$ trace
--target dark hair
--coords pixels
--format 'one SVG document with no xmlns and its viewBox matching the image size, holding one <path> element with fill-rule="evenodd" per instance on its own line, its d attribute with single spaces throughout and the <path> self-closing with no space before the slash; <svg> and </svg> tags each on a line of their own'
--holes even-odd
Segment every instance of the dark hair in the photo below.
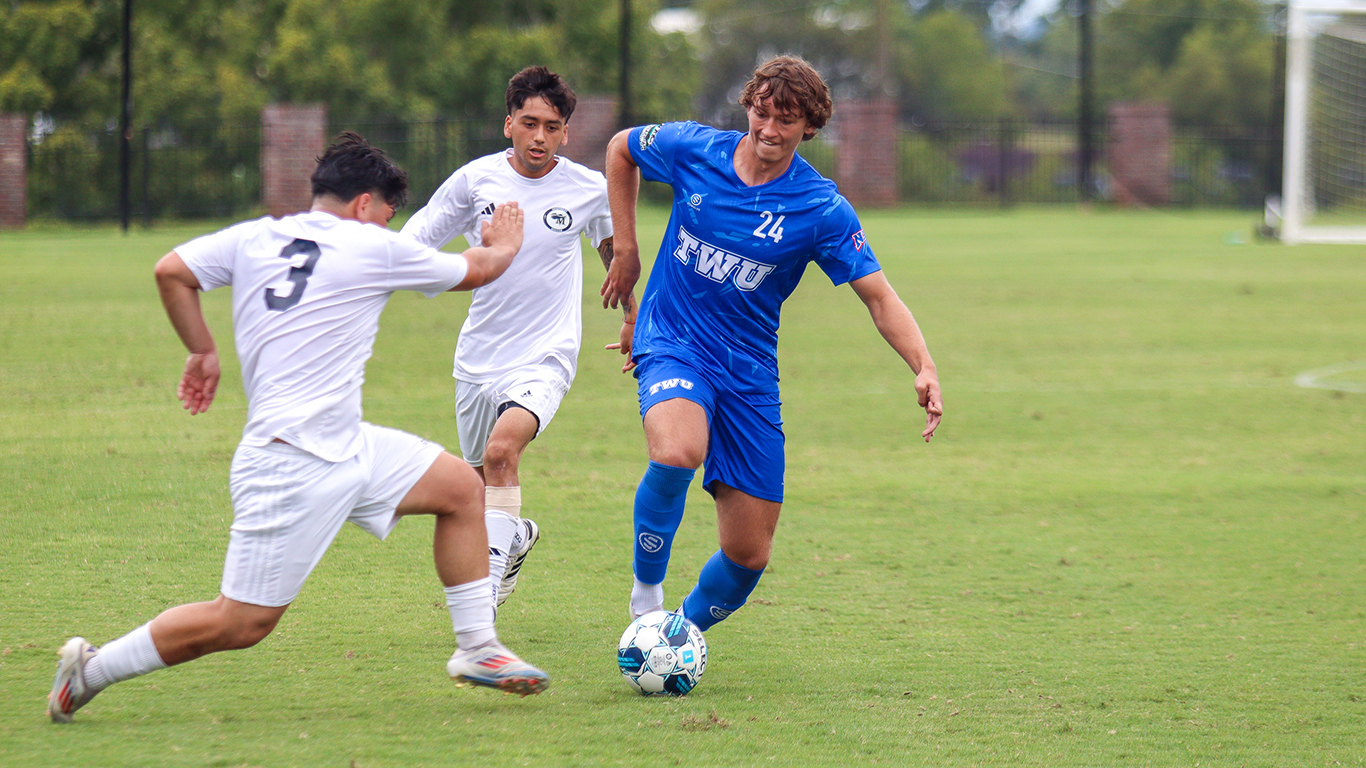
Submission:
<svg viewBox="0 0 1366 768">
<path fill-rule="evenodd" d="M 773 59 L 760 66 L 743 88 L 738 103 L 748 110 L 766 98 L 771 99 L 772 106 L 782 112 L 804 115 L 810 127 L 818 130 L 824 127 L 832 115 L 833 107 L 828 87 L 821 77 L 809 63 L 799 57 L 784 55 Z"/>
<path fill-rule="evenodd" d="M 559 112 L 564 122 L 568 122 L 576 106 L 577 98 L 574 92 L 561 76 L 542 66 L 530 66 L 520 71 L 510 79 L 506 93 L 507 112 L 509 116 L 522 107 L 529 98 L 542 97 Z"/>
<path fill-rule="evenodd" d="M 318 165 L 311 177 L 312 194 L 315 198 L 329 193 L 347 203 L 362 193 L 378 192 L 389 205 L 399 209 L 407 202 L 408 182 L 407 174 L 400 168 L 380 149 L 372 146 L 361 135 L 348 131 L 339 135 L 317 160 Z"/>
</svg>

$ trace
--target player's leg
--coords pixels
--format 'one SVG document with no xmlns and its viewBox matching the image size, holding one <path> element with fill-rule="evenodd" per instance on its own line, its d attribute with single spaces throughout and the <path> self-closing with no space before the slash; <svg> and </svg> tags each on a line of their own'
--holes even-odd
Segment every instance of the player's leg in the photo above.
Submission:
<svg viewBox="0 0 1366 768">
<path fill-rule="evenodd" d="M 715 498 L 718 518 L 718 534 L 721 547 L 700 570 L 697 584 L 683 603 L 682 613 L 705 631 L 743 606 L 768 564 L 784 492 L 785 450 L 778 394 L 743 394 L 724 392 L 718 395 L 717 415 L 713 422 L 710 454 L 703 482 Z"/>
<path fill-rule="evenodd" d="M 234 515 L 219 598 L 212 601 L 183 605 L 167 610 L 149 623 L 97 649 L 80 638 L 72 638 L 60 652 L 61 658 L 48 710 L 55 721 L 70 722 L 72 713 L 106 686 L 212 653 L 250 647 L 269 635 L 337 533 L 360 494 L 364 480 L 357 461 L 331 463 L 282 442 L 260 447 L 240 446 L 233 459 L 230 484 Z"/>
<path fill-rule="evenodd" d="M 486 555 L 487 543 L 483 522 L 482 484 L 472 467 L 448 453 L 440 451 L 432 459 L 417 481 L 411 485 L 396 506 L 393 516 L 432 515 L 436 517 L 433 538 L 433 556 L 438 578 L 446 588 L 488 578 Z"/>
<path fill-rule="evenodd" d="M 708 413 L 698 402 L 680 397 L 654 402 L 645 412 L 643 421 L 650 462 L 636 492 L 633 511 L 634 532 L 633 585 L 629 611 L 633 617 L 664 608 L 663 585 L 671 552 L 672 543 L 683 517 L 687 490 L 696 471 L 706 456 L 708 441 Z"/>
<path fill-rule="evenodd" d="M 536 414 L 524 407 L 513 403 L 503 406 L 487 442 L 483 467 L 486 486 L 495 487 L 519 487 L 518 468 L 522 454 L 539 432 L 540 422 Z"/>
<path fill-rule="evenodd" d="M 457 423 L 462 436 L 462 447 L 466 460 L 477 466 L 485 482 L 485 518 L 489 541 L 490 574 L 496 588 L 495 604 L 501 606 L 513 592 L 523 564 L 540 537 L 540 529 L 534 521 L 522 517 L 522 491 L 519 479 L 520 459 L 530 442 L 549 426 L 570 386 L 559 364 L 547 363 L 522 367 L 489 384 L 457 383 Z"/>
<path fill-rule="evenodd" d="M 368 490 L 366 503 L 358 508 L 351 520 L 377 535 L 384 536 L 403 515 L 434 515 L 433 554 L 437 574 L 443 586 L 458 648 L 446 667 L 452 678 L 526 695 L 542 691 L 549 681 L 545 673 L 524 662 L 500 643 L 494 630 L 483 509 L 483 485 L 470 465 L 435 446 L 405 433 L 368 426 L 374 439 L 376 460 L 373 486 Z"/>
<path fill-rule="evenodd" d="M 489 437 L 484 455 L 485 499 L 485 520 L 489 541 L 489 569 L 495 591 L 495 605 L 501 606 L 514 590 L 522 565 L 539 538 L 539 528 L 534 522 L 521 517 L 522 497 L 518 471 L 521 455 L 540 429 L 540 422 L 535 413 L 522 406 L 510 402 L 505 403 Z"/>
<path fill-rule="evenodd" d="M 696 586 L 682 603 L 682 614 L 705 631 L 737 610 L 745 603 L 758 582 L 771 554 L 773 539 L 782 503 L 756 497 L 718 482 L 714 487 L 718 516 L 718 533 L 721 547 L 701 569 Z"/>
<path fill-rule="evenodd" d="M 506 511 L 510 501 L 508 493 L 503 489 L 488 489 L 484 466 L 485 456 L 489 440 L 498 422 L 497 397 L 498 389 L 494 383 L 479 383 L 457 380 L 455 399 L 457 423 L 461 452 L 465 461 L 484 484 L 484 518 L 488 543 L 487 557 L 490 576 L 501 575 L 506 566 L 508 546 L 516 538 L 518 523 Z M 490 579 L 490 597 L 496 601 L 499 579 Z M 518 498 L 517 503 L 519 515 L 520 502 Z"/>
<path fill-rule="evenodd" d="M 559 363 L 548 362 L 524 367 L 502 378 L 497 384 L 496 407 L 498 416 L 488 440 L 484 457 L 486 484 L 486 517 L 490 538 L 490 573 L 497 585 L 496 604 L 501 606 L 514 591 L 522 566 L 540 537 L 540 529 L 534 521 L 522 517 L 522 491 L 518 474 L 521 457 L 527 446 L 549 426 L 569 389 L 569 382 Z"/>
<path fill-rule="evenodd" d="M 70 722 L 74 713 L 110 685 L 195 659 L 214 652 L 247 648 L 257 643 L 271 632 L 288 606 L 265 607 L 236 602 L 220 595 L 215 601 L 182 605 L 165 611 L 152 621 L 97 649 L 81 637 L 71 638 L 59 652 L 59 667 L 49 698 L 49 715 L 56 722 Z"/>
<path fill-rule="evenodd" d="M 289 606 L 263 606 L 240 602 L 221 595 L 213 601 L 183 605 L 163 612 L 149 624 L 151 638 L 158 654 L 167 666 L 173 666 L 217 652 L 250 648 L 269 635 Z M 100 650 L 102 655 L 119 641 L 114 641 Z"/>
</svg>

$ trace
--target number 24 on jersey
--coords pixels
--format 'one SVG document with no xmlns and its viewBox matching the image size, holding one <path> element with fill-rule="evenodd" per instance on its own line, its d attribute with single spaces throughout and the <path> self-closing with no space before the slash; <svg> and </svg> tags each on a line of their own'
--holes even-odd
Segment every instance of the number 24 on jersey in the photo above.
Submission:
<svg viewBox="0 0 1366 768">
<path fill-rule="evenodd" d="M 760 214 L 763 219 L 759 226 L 754 230 L 753 235 L 761 239 L 770 238 L 776 243 L 780 242 L 783 236 L 783 230 L 782 223 L 786 215 L 778 215 L 775 220 L 773 213 L 769 211 L 764 211 Z"/>
</svg>

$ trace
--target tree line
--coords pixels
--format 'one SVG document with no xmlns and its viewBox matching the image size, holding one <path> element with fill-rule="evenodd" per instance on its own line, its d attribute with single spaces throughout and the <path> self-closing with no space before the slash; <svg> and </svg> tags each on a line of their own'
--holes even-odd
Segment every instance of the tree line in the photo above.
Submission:
<svg viewBox="0 0 1366 768">
<path fill-rule="evenodd" d="M 735 98 L 757 62 L 780 53 L 798 53 L 814 63 L 831 84 L 837 100 L 890 96 L 908 126 L 931 122 L 1072 121 L 1078 117 L 1078 0 L 1063 0 L 1043 16 L 1022 17 L 1020 0 L 502 0 L 127 0 L 133 3 L 133 193 L 146 216 L 236 214 L 260 198 L 257 152 L 261 108 L 275 102 L 323 103 L 334 125 L 439 123 L 426 129 L 433 158 L 403 158 L 440 176 L 474 145 L 460 136 L 503 115 L 505 81 L 521 67 L 537 62 L 562 72 L 581 94 L 616 94 L 620 83 L 622 2 L 629 2 L 630 112 L 635 122 L 690 118 L 736 128 L 744 123 Z M 0 6 L 0 111 L 29 115 L 34 139 L 28 186 L 29 209 L 37 215 L 106 217 L 118 208 L 117 130 L 121 103 L 121 21 L 125 0 L 13 0 Z M 1154 100 L 1169 104 L 1177 124 L 1261 127 L 1274 120 L 1278 7 L 1253 0 L 1093 0 L 1095 119 L 1115 101 Z M 1230 143 L 1209 161 L 1259 166 L 1271 148 Z M 929 138 L 901 151 L 954 163 L 954 149 Z M 914 190 L 928 185 L 913 177 L 901 186 Z M 905 168 L 932 167 L 906 157 Z"/>
<path fill-rule="evenodd" d="M 579 92 L 617 92 L 621 4 L 596 0 L 501 0 L 495 3 L 430 0 L 135 0 L 133 23 L 134 115 L 141 126 L 167 122 L 185 128 L 255 122 L 263 105 L 276 101 L 323 102 L 337 119 L 424 118 L 500 111 L 508 76 L 528 63 L 542 63 L 566 74 Z M 1020 0 L 693 0 L 663 10 L 657 0 L 631 0 L 632 111 L 642 119 L 681 116 L 721 119 L 757 60 L 781 52 L 798 52 L 820 67 L 842 98 L 892 94 L 906 116 L 962 120 L 1076 117 L 1078 79 L 1076 3 L 1068 0 L 1024 29 L 1006 29 L 1002 21 L 1019 12 Z M 1094 0 L 1096 104 L 1137 99 L 1166 101 L 1183 123 L 1263 124 L 1272 117 L 1276 7 L 1252 0 Z M 102 125 L 119 114 L 121 0 L 19 0 L 0 7 L 0 110 Z M 695 21 L 683 29 L 659 31 L 650 23 L 660 10 L 689 12 Z"/>
</svg>

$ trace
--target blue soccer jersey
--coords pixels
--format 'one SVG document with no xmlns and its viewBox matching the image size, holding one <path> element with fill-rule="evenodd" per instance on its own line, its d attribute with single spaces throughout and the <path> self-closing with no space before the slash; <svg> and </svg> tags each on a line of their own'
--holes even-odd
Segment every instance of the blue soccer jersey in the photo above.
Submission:
<svg viewBox="0 0 1366 768">
<path fill-rule="evenodd" d="M 687 122 L 637 127 L 630 132 L 630 150 L 645 179 L 670 184 L 675 195 L 669 224 L 644 292 L 633 341 L 633 354 L 638 357 L 658 353 L 690 356 L 725 377 L 735 392 L 776 392 L 778 387 L 777 340 L 781 305 L 796 288 L 809 262 L 815 261 L 836 286 L 880 270 L 851 205 L 830 182 L 797 155 L 783 177 L 752 187 L 741 182 L 733 167 L 733 154 L 744 134 Z"/>
</svg>

